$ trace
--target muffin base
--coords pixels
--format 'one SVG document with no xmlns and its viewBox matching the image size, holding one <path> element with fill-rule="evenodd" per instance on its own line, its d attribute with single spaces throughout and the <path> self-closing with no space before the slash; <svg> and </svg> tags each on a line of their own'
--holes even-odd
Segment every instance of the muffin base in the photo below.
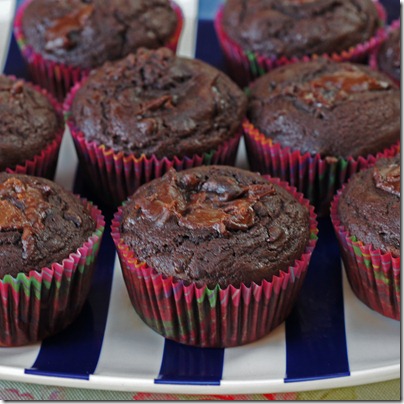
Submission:
<svg viewBox="0 0 404 404">
<path fill-rule="evenodd" d="M 60 331 L 72 323 L 80 312 L 89 292 L 95 265 L 95 261 L 101 241 L 105 225 L 104 219 L 100 210 L 87 201 L 82 201 L 87 208 L 96 222 L 96 229 L 86 242 L 61 263 L 54 263 L 48 268 L 43 268 L 39 271 L 31 271 L 27 274 L 21 272 L 15 278 L 7 274 L 0 282 L 0 298 L 2 303 L 0 307 L 0 347 L 11 347 L 25 345 L 39 341 Z"/>
<path fill-rule="evenodd" d="M 371 244 L 365 244 L 349 233 L 347 229 L 341 224 L 338 213 L 338 205 L 341 194 L 344 187 L 334 197 L 331 207 L 331 218 L 337 237 L 340 247 L 341 254 L 348 280 L 355 295 L 366 305 L 377 312 L 387 317 L 397 320 L 401 319 L 400 291 L 401 271 L 401 258 L 374 248 Z"/>
<path fill-rule="evenodd" d="M 269 58 L 252 51 L 246 51 L 238 44 L 228 36 L 222 26 L 223 12 L 223 6 L 221 6 L 216 15 L 214 23 L 217 36 L 226 61 L 230 76 L 241 86 L 246 86 L 256 78 L 277 67 L 292 63 L 303 62 L 314 60 L 320 57 L 329 59 L 338 62 L 342 62 L 346 61 L 355 62 L 366 60 L 366 58 L 372 50 L 376 48 L 385 38 L 385 29 L 379 29 L 373 37 L 367 41 L 357 45 L 339 53 L 326 54 L 326 53 L 320 55 L 314 54 L 309 56 L 288 58 L 284 56 Z M 385 24 L 387 17 L 386 13 L 382 5 L 377 1 L 375 1 L 381 23 Z"/>
<path fill-rule="evenodd" d="M 328 216 L 330 204 L 335 193 L 352 174 L 373 164 L 377 159 L 396 155 L 400 150 L 400 141 L 381 152 L 375 155 L 361 156 L 356 158 L 350 157 L 345 159 L 332 157 L 321 158 L 320 154 L 313 155 L 284 147 L 268 138 L 253 125 L 249 120 L 245 119 L 243 123 L 243 128 L 248 160 L 252 170 L 275 177 L 278 177 L 294 186 L 307 197 L 319 216 Z"/>
<path fill-rule="evenodd" d="M 264 279 L 261 284 L 252 283 L 248 286 L 242 283 L 238 288 L 231 285 L 223 289 L 218 286 L 212 289 L 206 286 L 198 287 L 195 283 L 183 281 L 160 274 L 145 263 L 139 261 L 134 253 L 122 240 L 119 229 L 122 218 L 121 207 L 117 212 L 112 223 L 112 234 L 118 253 L 124 278 L 131 301 L 136 311 L 145 323 L 158 333 L 169 339 L 185 344 L 202 347 L 229 347 L 243 345 L 257 340 L 266 335 L 284 321 L 291 311 L 303 283 L 311 256 L 316 243 L 318 230 L 314 210 L 304 198 L 291 187 L 277 179 L 268 179 L 285 188 L 301 203 L 310 209 L 310 239 L 303 255 L 286 271 L 282 271 L 269 282 Z"/>
</svg>

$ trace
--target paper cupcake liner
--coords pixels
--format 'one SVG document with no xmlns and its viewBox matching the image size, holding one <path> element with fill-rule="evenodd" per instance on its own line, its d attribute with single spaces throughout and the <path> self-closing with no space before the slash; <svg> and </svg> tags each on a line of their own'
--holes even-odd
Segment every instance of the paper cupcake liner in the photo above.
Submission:
<svg viewBox="0 0 404 404">
<path fill-rule="evenodd" d="M 54 263 L 48 268 L 44 268 L 39 271 L 30 271 L 28 275 L 22 272 L 15 277 L 7 274 L 0 282 L 0 298 L 2 303 L 0 307 L 0 346 L 8 347 L 25 345 L 39 341 L 58 332 L 70 324 L 77 317 L 88 295 L 95 266 L 95 262 L 103 234 L 105 223 L 101 211 L 89 202 L 82 200 L 83 204 L 87 207 L 96 223 L 96 229 L 86 242 L 61 263 Z"/>
<path fill-rule="evenodd" d="M 284 187 L 301 203 L 310 210 L 310 240 L 302 257 L 286 270 L 282 271 L 269 282 L 264 279 L 261 284 L 252 283 L 249 287 L 242 283 L 238 288 L 231 285 L 223 289 L 217 286 L 213 289 L 160 274 L 145 263 L 138 261 L 135 255 L 124 242 L 120 234 L 120 225 L 122 218 L 122 208 L 115 214 L 112 224 L 112 234 L 118 253 L 124 278 L 131 301 L 136 311 L 145 323 L 158 333 L 169 339 L 189 345 L 204 347 L 228 347 L 241 345 L 255 341 L 264 336 L 284 321 L 292 309 L 305 277 L 312 252 L 316 244 L 318 229 L 313 207 L 293 188 L 277 179 L 268 179 L 272 182 Z"/>
<path fill-rule="evenodd" d="M 369 64 L 372 69 L 379 71 L 381 71 L 379 68 L 377 59 L 379 50 L 383 42 L 381 42 L 371 53 L 369 59 Z M 394 20 L 388 28 L 387 26 L 386 32 L 385 39 L 387 39 L 390 33 L 396 29 L 400 30 L 400 19 L 396 20 Z M 399 86 L 401 86 L 401 81 L 393 77 L 386 72 L 382 71 L 382 73 L 386 74 L 389 78 Z"/>
<path fill-rule="evenodd" d="M 161 176 L 171 168 L 175 168 L 177 171 L 199 166 L 216 164 L 223 165 L 234 165 L 241 136 L 241 129 L 230 139 L 226 141 L 215 149 L 203 154 L 195 154 L 191 156 L 166 158 L 159 159 L 155 156 L 148 157 L 144 154 L 139 157 L 121 152 L 117 153 L 103 145 L 99 145 L 95 142 L 88 142 L 83 134 L 75 125 L 73 121 L 69 116 L 69 111 L 75 95 L 83 83 L 77 83 L 67 97 L 64 106 L 66 120 L 75 144 L 79 159 L 91 183 L 96 185 L 94 190 L 106 204 L 117 206 L 134 193 L 139 186 Z"/>
<path fill-rule="evenodd" d="M 284 147 L 268 138 L 256 128 L 245 118 L 243 124 L 244 136 L 246 145 L 247 155 L 251 169 L 258 172 L 280 178 L 288 182 L 304 195 L 316 209 L 316 213 L 320 216 L 328 216 L 330 204 L 335 193 L 348 179 L 352 174 L 373 164 L 380 158 L 393 156 L 400 151 L 400 141 L 375 155 L 343 158 L 323 157 L 318 154 L 302 153 L 297 150 L 293 151 L 288 147 Z"/>
<path fill-rule="evenodd" d="M 288 58 L 284 56 L 269 58 L 252 51 L 246 51 L 238 44 L 228 36 L 222 26 L 223 12 L 223 6 L 221 6 L 216 15 L 214 23 L 217 36 L 226 60 L 230 76 L 241 86 L 245 86 L 258 77 L 277 67 L 298 62 L 305 62 L 318 59 L 320 57 L 332 60 L 338 62 L 356 62 L 365 60 L 369 53 L 383 41 L 385 37 L 385 30 L 380 28 L 372 38 L 365 42 L 352 47 L 345 51 L 329 54 L 325 53 L 320 55 L 314 54 L 301 57 L 296 57 Z M 382 5 L 377 1 L 375 1 L 379 15 L 381 25 L 384 25 L 387 17 L 386 13 Z"/>
<path fill-rule="evenodd" d="M 13 76 L 7 75 L 7 77 L 15 80 L 24 81 L 24 85 L 30 87 L 34 90 L 44 95 L 52 105 L 61 123 L 61 127 L 55 135 L 54 140 L 50 143 L 38 154 L 31 159 L 25 161 L 25 162 L 12 167 L 9 167 L 4 170 L 10 173 L 24 174 L 47 178 L 53 180 L 56 169 L 60 147 L 64 131 L 64 125 L 62 125 L 63 119 L 61 105 L 56 101 L 54 97 L 45 90 L 37 86 Z"/>
<path fill-rule="evenodd" d="M 32 46 L 28 44 L 24 35 L 22 25 L 22 20 L 24 12 L 27 7 L 32 0 L 25 0 L 21 6 L 17 10 L 14 22 L 14 33 L 16 40 L 29 71 L 32 80 L 53 94 L 59 101 L 63 100 L 71 88 L 84 77 L 88 75 L 91 69 L 84 69 L 79 67 L 75 67 L 49 60 L 34 50 Z M 184 17 L 181 8 L 172 0 L 171 4 L 177 16 L 178 21 L 175 33 L 167 42 L 165 46 L 169 48 L 175 52 L 176 51 L 180 35 L 182 30 Z"/>
<path fill-rule="evenodd" d="M 340 221 L 338 210 L 339 199 L 345 187 L 343 187 L 335 196 L 332 202 L 331 209 L 331 217 L 340 247 L 341 254 L 348 280 L 355 295 L 365 304 L 372 309 L 381 314 L 396 320 L 400 320 L 401 316 L 400 301 L 401 261 L 401 257 L 395 257 L 389 252 L 385 253 L 379 249 L 374 249 L 371 244 L 366 244 L 359 240 L 355 236 L 350 234 Z"/>
</svg>

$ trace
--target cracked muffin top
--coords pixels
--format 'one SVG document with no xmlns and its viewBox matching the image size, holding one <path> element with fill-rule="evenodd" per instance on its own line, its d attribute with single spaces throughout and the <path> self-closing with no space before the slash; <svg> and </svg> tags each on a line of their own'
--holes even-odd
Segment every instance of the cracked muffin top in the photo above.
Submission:
<svg viewBox="0 0 404 404">
<path fill-rule="evenodd" d="M 92 234 L 96 227 L 96 223 L 79 199 L 52 181 L 31 176 L 0 173 L 0 279 L 9 274 L 14 277 L 21 272 L 27 273 L 32 270 L 39 270 L 50 265 L 55 262 L 61 262 L 84 243 Z"/>
<path fill-rule="evenodd" d="M 87 141 L 94 141 L 109 148 L 139 157 L 143 154 L 147 156 L 155 155 L 159 158 L 177 156 L 182 157 L 209 152 L 234 136 L 241 123 L 246 107 L 246 96 L 224 73 L 199 60 L 178 57 L 166 47 L 155 50 L 141 49 L 118 62 L 108 62 L 100 68 L 92 71 L 74 97 L 71 107 L 71 118 L 77 128 L 82 131 Z"/>
<path fill-rule="evenodd" d="M 374 167 L 355 174 L 347 184 L 340 197 L 338 205 L 338 213 L 342 225 L 348 230 L 349 234 L 366 244 L 372 244 L 374 249 L 380 249 L 384 252 L 391 252 L 396 258 L 400 256 L 400 204 L 401 184 L 400 154 L 396 156 L 378 160 Z"/>
<path fill-rule="evenodd" d="M 24 82 L 8 76 L 0 75 L 0 172 L 8 168 L 14 169 L 19 164 L 24 164 L 27 160 L 31 160 L 43 150 L 47 145 L 53 141 L 58 133 L 62 130 L 63 124 L 62 120 L 47 97 L 43 94 Z"/>
<path fill-rule="evenodd" d="M 285 270 L 304 254 L 310 235 L 310 219 L 308 209 L 302 205 L 286 190 L 255 173 L 237 168 L 225 166 L 205 166 L 178 172 L 171 170 L 162 177 L 140 187 L 124 206 L 120 230 L 123 240 L 141 261 L 145 262 L 160 273 L 214 288 L 217 284 L 221 286 L 260 283 L 264 279 L 269 281 L 281 271 Z"/>
<path fill-rule="evenodd" d="M 74 67 L 91 68 L 102 65 L 105 61 L 119 59 L 141 47 L 154 48 L 163 47 L 175 33 L 177 25 L 177 16 L 168 0 L 32 0 L 24 12 L 22 22 L 23 33 L 29 45 L 47 59 L 66 64 Z"/>
<path fill-rule="evenodd" d="M 374 71 L 366 66 L 348 63 L 339 63 L 322 60 L 294 64 L 275 69 L 255 81 L 250 88 L 250 97 L 247 114 L 252 124 L 266 136 L 285 147 L 326 157 L 330 156 L 343 158 L 365 156 L 379 152 L 392 145 L 400 139 L 400 90 L 396 84 L 385 75 Z"/>
<path fill-rule="evenodd" d="M 307 55 L 340 52 L 370 39 L 377 31 L 379 24 L 378 14 L 375 3 L 371 0 L 227 0 L 223 12 L 222 24 L 226 34 L 245 50 L 256 52 L 267 57 L 300 57 Z"/>
</svg>

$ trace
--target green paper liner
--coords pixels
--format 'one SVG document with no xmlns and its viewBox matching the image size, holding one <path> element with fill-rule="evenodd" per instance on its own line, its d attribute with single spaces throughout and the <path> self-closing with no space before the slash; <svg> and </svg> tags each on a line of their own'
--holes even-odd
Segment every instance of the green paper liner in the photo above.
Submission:
<svg viewBox="0 0 404 404">
<path fill-rule="evenodd" d="M 301 288 L 307 271 L 312 252 L 316 245 L 318 229 L 314 209 L 303 196 L 292 187 L 278 179 L 267 178 L 268 180 L 285 188 L 302 204 L 310 211 L 310 239 L 301 258 L 286 270 L 281 272 L 270 281 L 264 280 L 260 284 L 254 283 L 248 286 L 242 283 L 238 288 L 230 285 L 222 289 L 218 285 L 212 289 L 206 286 L 198 286 L 192 282 L 187 282 L 163 275 L 143 262 L 138 261 L 137 257 L 124 242 L 120 234 L 120 225 L 122 217 L 122 208 L 115 214 L 112 224 L 112 236 L 116 245 L 124 279 L 132 304 L 139 315 L 146 324 L 158 333 L 169 339 L 185 344 L 202 347 L 229 347 L 243 345 L 260 339 L 284 321 L 291 311 Z"/>
<path fill-rule="evenodd" d="M 400 295 L 401 273 L 401 260 L 400 256 L 396 257 L 389 252 L 385 252 L 379 249 L 375 249 L 371 244 L 366 244 L 361 241 L 354 235 L 350 234 L 340 220 L 338 210 L 339 198 L 344 191 L 345 185 L 335 196 L 332 202 L 331 209 L 331 218 L 340 247 L 341 254 L 348 280 L 355 295 L 366 305 L 377 312 L 387 317 L 397 320 L 401 320 L 401 299 Z"/>
<path fill-rule="evenodd" d="M 292 150 L 288 147 L 284 147 L 267 137 L 254 126 L 249 120 L 245 119 L 243 123 L 243 128 L 248 160 L 252 170 L 279 178 L 288 182 L 306 197 L 315 208 L 318 215 L 323 216 L 329 215 L 330 204 L 335 193 L 348 179 L 355 172 L 373 165 L 377 159 L 396 155 L 400 150 L 400 141 L 375 155 L 343 158 L 327 157 L 323 158 L 318 154 L 302 153 L 298 150 Z"/>
<path fill-rule="evenodd" d="M 0 282 L 0 347 L 11 347 L 29 344 L 39 341 L 60 331 L 72 323 L 80 312 L 89 292 L 98 252 L 105 225 L 101 211 L 89 202 L 81 200 L 96 222 L 96 229 L 84 244 L 60 263 L 55 263 L 38 271 L 31 271 L 27 274 L 21 272 L 15 278 L 7 274 Z"/>
<path fill-rule="evenodd" d="M 25 0 L 19 8 L 18 8 L 14 22 L 14 34 L 23 57 L 26 63 L 32 79 L 36 83 L 50 92 L 61 102 L 73 86 L 83 78 L 88 75 L 91 69 L 85 68 L 75 67 L 49 60 L 34 50 L 32 46 L 28 44 L 22 28 L 22 20 L 24 12 L 27 7 L 32 0 Z M 171 1 L 171 5 L 177 16 L 177 26 L 173 35 L 164 46 L 165 46 L 176 52 L 177 47 L 184 21 L 184 17 L 181 9 L 175 2 Z"/>
<path fill-rule="evenodd" d="M 11 173 L 23 174 L 47 178 L 53 180 L 55 174 L 59 153 L 64 131 L 63 118 L 61 105 L 55 100 L 55 98 L 44 89 L 11 75 L 7 75 L 7 77 L 13 80 L 24 81 L 24 86 L 28 86 L 33 90 L 38 92 L 45 96 L 53 107 L 60 121 L 60 129 L 54 134 L 54 140 L 47 145 L 43 150 L 30 159 L 15 166 L 7 167 L 4 171 Z"/>
<path fill-rule="evenodd" d="M 224 55 L 226 60 L 230 76 L 242 87 L 246 86 L 258 77 L 275 68 L 283 65 L 300 62 L 305 62 L 322 58 L 326 58 L 338 62 L 343 62 L 347 61 L 354 62 L 364 61 L 369 55 L 385 38 L 385 29 L 379 28 L 375 35 L 367 41 L 359 44 L 339 53 L 326 53 L 319 55 L 315 54 L 311 55 L 307 55 L 300 58 L 296 57 L 288 58 L 284 56 L 276 57 L 266 57 L 255 52 L 245 50 L 237 43 L 227 35 L 222 25 L 223 13 L 223 6 L 221 6 L 216 15 L 214 23 L 217 36 Z M 374 0 L 378 11 L 381 26 L 384 26 L 387 16 L 383 7 L 379 2 Z"/>
<path fill-rule="evenodd" d="M 69 112 L 75 95 L 84 82 L 80 82 L 75 85 L 67 97 L 64 104 L 64 108 L 67 125 L 73 138 L 80 163 L 99 198 L 105 203 L 112 206 L 118 206 L 131 195 L 132 195 L 139 186 L 163 175 L 172 167 L 177 171 L 199 166 L 216 164 L 221 165 L 234 165 L 241 136 L 241 127 L 231 138 L 219 145 L 214 149 L 202 154 L 195 154 L 191 156 L 163 158 L 159 159 L 155 155 L 149 156 L 144 155 L 138 156 L 122 152 L 118 153 L 111 149 L 92 141 L 87 141 L 84 134 L 75 124 Z"/>
</svg>

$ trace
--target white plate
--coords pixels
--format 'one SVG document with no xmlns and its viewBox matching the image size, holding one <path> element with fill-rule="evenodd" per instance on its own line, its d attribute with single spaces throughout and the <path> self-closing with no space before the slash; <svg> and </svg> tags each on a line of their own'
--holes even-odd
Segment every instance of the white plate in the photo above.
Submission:
<svg viewBox="0 0 404 404">
<path fill-rule="evenodd" d="M 270 335 L 257 342 L 241 347 L 224 350 L 223 371 L 219 385 L 155 383 L 159 374 L 166 341 L 142 323 L 131 306 L 123 281 L 119 264 L 116 260 L 106 326 L 97 366 L 87 380 L 70 377 L 58 377 L 46 375 L 26 374 L 24 370 L 32 367 L 41 348 L 40 344 L 18 348 L 0 348 L 0 379 L 34 383 L 107 390 L 206 394 L 292 392 L 357 385 L 383 381 L 400 377 L 400 323 L 377 314 L 359 302 L 353 294 L 343 275 L 343 311 L 345 318 L 346 347 L 350 376 L 334 377 L 330 374 L 316 379 L 305 378 L 301 381 L 284 382 L 287 371 L 287 348 L 285 325 L 281 325 Z M 71 139 L 68 135 L 63 139 L 56 181 L 72 190 L 77 161 Z M 180 54 L 193 55 L 195 40 L 197 3 L 189 0 L 176 1 L 185 8 L 186 22 L 185 33 L 180 45 Z M 193 363 L 186 363 L 187 357 L 171 357 L 177 369 L 192 367 Z M 0 32 L 5 33 L 8 27 L 5 23 L 7 13 L 1 2 Z M 237 165 L 246 167 L 245 148 L 241 146 Z M 0 43 L 0 56 L 5 53 L 5 46 Z M 58 354 L 63 354 L 64 346 L 57 346 Z M 318 301 L 318 307 L 321 312 L 323 301 Z M 324 324 L 319 324 L 319 334 L 323 328 Z M 328 346 L 328 351 L 332 354 L 333 346 Z M 92 310 L 97 311 L 97 307 L 92 306 Z"/>
</svg>

